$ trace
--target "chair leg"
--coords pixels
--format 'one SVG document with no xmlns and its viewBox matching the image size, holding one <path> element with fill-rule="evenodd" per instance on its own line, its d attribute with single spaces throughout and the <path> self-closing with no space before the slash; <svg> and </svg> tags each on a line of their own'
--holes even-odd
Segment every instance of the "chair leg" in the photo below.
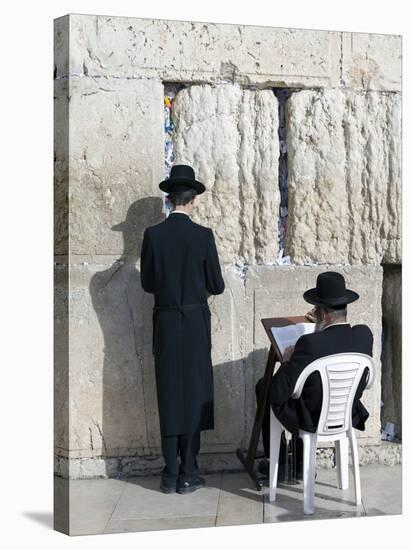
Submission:
<svg viewBox="0 0 412 550">
<path fill-rule="evenodd" d="M 270 407 L 270 453 L 269 476 L 269 501 L 274 501 L 276 498 L 276 493 L 278 474 L 278 468 L 280 444 L 282 430 L 282 426 L 274 414 L 272 409 Z"/>
<path fill-rule="evenodd" d="M 355 492 L 356 506 L 361 506 L 361 493 L 360 476 L 359 467 L 358 450 L 356 438 L 353 427 L 349 432 L 349 438 L 351 447 L 352 461 L 352 466 L 354 478 L 355 488 Z"/>
<path fill-rule="evenodd" d="M 348 489 L 349 485 L 349 467 L 348 444 L 348 438 L 343 439 L 335 441 L 335 448 L 336 464 L 338 479 L 338 487 L 343 490 Z"/>
<path fill-rule="evenodd" d="M 317 438 L 316 434 L 309 433 L 305 433 L 302 435 L 303 443 L 303 450 L 304 454 L 303 461 L 303 496 L 304 504 L 303 502 L 304 514 L 313 514 L 314 512 L 315 475 L 316 463 L 316 448 Z"/>
</svg>

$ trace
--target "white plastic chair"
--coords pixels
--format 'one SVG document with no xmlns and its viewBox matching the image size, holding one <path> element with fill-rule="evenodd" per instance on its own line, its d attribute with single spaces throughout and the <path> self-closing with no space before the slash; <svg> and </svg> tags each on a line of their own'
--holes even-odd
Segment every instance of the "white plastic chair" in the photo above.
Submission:
<svg viewBox="0 0 412 550">
<path fill-rule="evenodd" d="M 365 389 L 371 388 L 374 377 L 374 362 L 370 356 L 359 353 L 342 353 L 323 357 L 314 361 L 303 369 L 296 383 L 292 397 L 295 399 L 300 397 L 305 383 L 309 375 L 316 371 L 320 373 L 323 391 L 323 400 L 316 434 L 299 429 L 299 436 L 303 441 L 303 502 L 304 514 L 314 514 L 314 504 L 316 457 L 317 441 L 335 441 L 336 462 L 338 477 L 338 485 L 341 490 L 348 489 L 349 484 L 348 475 L 349 466 L 348 453 L 348 443 L 350 442 L 352 458 L 352 464 L 355 486 L 356 506 L 361 506 L 361 492 L 357 443 L 352 423 L 352 407 L 355 394 L 365 368 L 369 369 L 368 380 Z M 270 406 L 270 446 L 269 501 L 275 501 L 276 495 L 280 441 L 282 430 L 285 429 L 276 417 Z"/>
</svg>

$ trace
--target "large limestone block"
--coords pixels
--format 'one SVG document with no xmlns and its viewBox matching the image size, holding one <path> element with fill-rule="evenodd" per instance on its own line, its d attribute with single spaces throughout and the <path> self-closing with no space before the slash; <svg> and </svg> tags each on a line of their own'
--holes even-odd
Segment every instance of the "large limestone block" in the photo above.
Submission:
<svg viewBox="0 0 412 550">
<path fill-rule="evenodd" d="M 57 317 L 67 310 L 68 324 L 59 325 L 59 336 L 56 352 L 56 455 L 74 459 L 140 456 L 157 456 L 161 450 L 154 363 L 152 352 L 152 315 L 153 297 L 141 289 L 138 258 L 119 258 L 104 256 L 105 263 L 81 263 L 56 267 Z M 208 298 L 212 314 L 212 360 L 214 372 L 215 402 L 215 429 L 204 433 L 202 437 L 202 452 L 231 452 L 244 443 L 245 374 L 242 343 L 246 321 L 249 317 L 244 310 L 244 284 L 230 265 L 223 268 L 226 287 L 225 294 Z M 65 283 L 69 271 L 70 289 L 68 292 Z"/>
<path fill-rule="evenodd" d="M 233 81 L 247 85 L 253 84 L 261 86 L 339 86 L 341 49 L 341 33 L 331 31 L 282 28 L 271 27 L 140 18 L 70 14 L 71 50 L 70 72 L 77 75 L 104 76 L 110 75 L 117 78 L 154 78 L 166 81 L 194 81 L 210 82 Z"/>
<path fill-rule="evenodd" d="M 384 266 L 383 279 L 382 309 L 383 317 L 382 382 L 382 399 L 383 403 L 382 416 L 382 422 L 383 428 L 387 422 L 394 423 L 397 434 L 400 438 L 402 434 L 402 266 Z"/>
<path fill-rule="evenodd" d="M 112 230 L 113 225 L 125 220 L 131 204 L 140 198 L 161 196 L 158 186 L 164 174 L 163 86 L 162 82 L 112 79 L 70 78 L 70 167 L 69 200 L 70 222 L 70 253 L 75 254 L 116 254 L 122 252 L 123 244 L 120 233 Z M 154 215 L 153 208 L 140 212 L 141 219 L 135 221 L 142 227 L 149 224 Z M 134 252 L 139 235 L 130 241 L 131 248 L 128 252 Z"/>
<path fill-rule="evenodd" d="M 72 15 L 69 14 L 64 16 L 54 19 L 53 24 L 54 57 L 54 74 L 55 78 L 67 78 L 70 71 L 70 45 L 71 23 Z"/>
<path fill-rule="evenodd" d="M 357 93 L 350 90 L 305 91 L 293 93 L 286 103 L 286 119 L 287 129 L 289 214 L 287 223 L 286 248 L 296 264 L 313 262 L 324 263 L 361 264 L 401 263 L 401 103 L 399 93 L 384 94 L 377 92 Z"/>
<path fill-rule="evenodd" d="M 68 355 L 69 353 L 69 317 L 68 304 L 69 270 L 67 264 L 61 264 L 54 267 L 54 368 L 54 374 L 53 378 L 54 386 L 54 442 L 56 451 L 60 453 L 66 453 L 69 448 L 69 363 Z"/>
<path fill-rule="evenodd" d="M 355 33 L 342 32 L 342 83 L 346 88 L 395 91 L 401 92 L 402 87 L 402 36 L 398 35 L 363 33 Z"/>
<path fill-rule="evenodd" d="M 382 267 L 358 266 L 345 267 L 328 265 L 315 267 L 301 266 L 254 266 L 249 268 L 246 280 L 246 302 L 252 307 L 253 323 L 248 323 L 247 346 L 250 346 L 246 392 L 247 400 L 246 410 L 247 432 L 251 433 L 256 406 L 254 392 L 255 384 L 264 373 L 269 347 L 269 341 L 261 322 L 263 318 L 304 315 L 312 306 L 304 301 L 302 295 L 305 290 L 316 286 L 316 277 L 321 271 L 334 270 L 343 274 L 349 288 L 356 290 L 360 295 L 359 300 L 348 306 L 348 319 L 351 324 L 366 323 L 374 334 L 373 354 L 376 365 L 375 380 L 371 389 L 365 392 L 362 400 L 370 414 L 365 432 L 357 431 L 357 436 L 362 444 L 378 444 L 380 440 L 381 369 L 380 365 L 381 343 L 381 319 Z"/>
<path fill-rule="evenodd" d="M 230 263 L 239 258 L 249 263 L 259 263 L 276 260 L 278 252 L 278 224 L 280 196 L 278 186 L 278 109 L 277 98 L 271 90 L 253 91 L 229 84 L 214 87 L 209 85 L 193 85 L 178 92 L 174 100 L 173 117 L 175 124 L 173 138 L 176 163 L 188 163 L 194 167 L 197 176 L 207 187 L 207 191 L 198 198 L 193 220 L 213 228 L 221 262 Z"/>
<path fill-rule="evenodd" d="M 69 239 L 69 201 L 68 199 L 69 187 L 69 83 L 68 79 L 54 80 L 54 198 L 54 253 L 60 255 L 68 255 Z"/>
<path fill-rule="evenodd" d="M 152 412 L 150 403 L 153 398 L 152 386 L 145 378 L 150 375 L 149 365 L 144 364 L 144 348 L 151 344 L 146 327 L 151 311 L 139 281 L 139 275 L 134 261 L 113 259 L 112 264 L 70 265 L 69 315 L 70 319 L 69 363 L 70 433 L 70 456 L 76 458 L 99 456 L 111 457 L 128 455 L 132 449 L 139 449 L 143 454 L 149 453 L 152 442 L 149 435 L 148 425 Z"/>
</svg>

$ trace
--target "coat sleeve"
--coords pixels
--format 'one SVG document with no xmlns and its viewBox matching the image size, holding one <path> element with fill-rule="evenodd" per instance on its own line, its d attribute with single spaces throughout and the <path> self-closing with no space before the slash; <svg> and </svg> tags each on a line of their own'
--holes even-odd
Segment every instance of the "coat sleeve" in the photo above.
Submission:
<svg viewBox="0 0 412 550">
<path fill-rule="evenodd" d="M 212 230 L 209 230 L 208 242 L 206 256 L 204 266 L 206 290 L 212 295 L 222 294 L 225 288 L 225 284 L 223 279 L 214 237 Z"/>
<path fill-rule="evenodd" d="M 154 277 L 153 256 L 153 252 L 152 245 L 148 228 L 146 228 L 144 232 L 141 255 L 140 270 L 140 278 L 142 287 L 145 291 L 150 293 L 154 293 Z"/>
<path fill-rule="evenodd" d="M 295 435 L 299 432 L 300 424 L 300 413 L 298 400 L 292 399 L 292 395 L 298 378 L 304 367 L 308 365 L 314 359 L 305 336 L 301 336 L 296 342 L 295 349 L 289 360 L 284 362 L 277 371 L 272 378 L 269 393 L 270 404 L 275 415 L 286 429 Z"/>
</svg>

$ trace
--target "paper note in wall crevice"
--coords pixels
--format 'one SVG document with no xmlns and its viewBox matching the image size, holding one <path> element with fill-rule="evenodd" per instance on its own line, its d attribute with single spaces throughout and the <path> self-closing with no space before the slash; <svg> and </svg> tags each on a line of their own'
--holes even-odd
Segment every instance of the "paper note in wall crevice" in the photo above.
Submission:
<svg viewBox="0 0 412 550">
<path fill-rule="evenodd" d="M 296 342 L 302 335 L 307 334 L 314 332 L 316 324 L 312 322 L 307 323 L 301 323 L 293 324 L 282 327 L 271 327 L 271 331 L 273 336 L 282 355 L 287 347 L 294 346 Z"/>
</svg>

